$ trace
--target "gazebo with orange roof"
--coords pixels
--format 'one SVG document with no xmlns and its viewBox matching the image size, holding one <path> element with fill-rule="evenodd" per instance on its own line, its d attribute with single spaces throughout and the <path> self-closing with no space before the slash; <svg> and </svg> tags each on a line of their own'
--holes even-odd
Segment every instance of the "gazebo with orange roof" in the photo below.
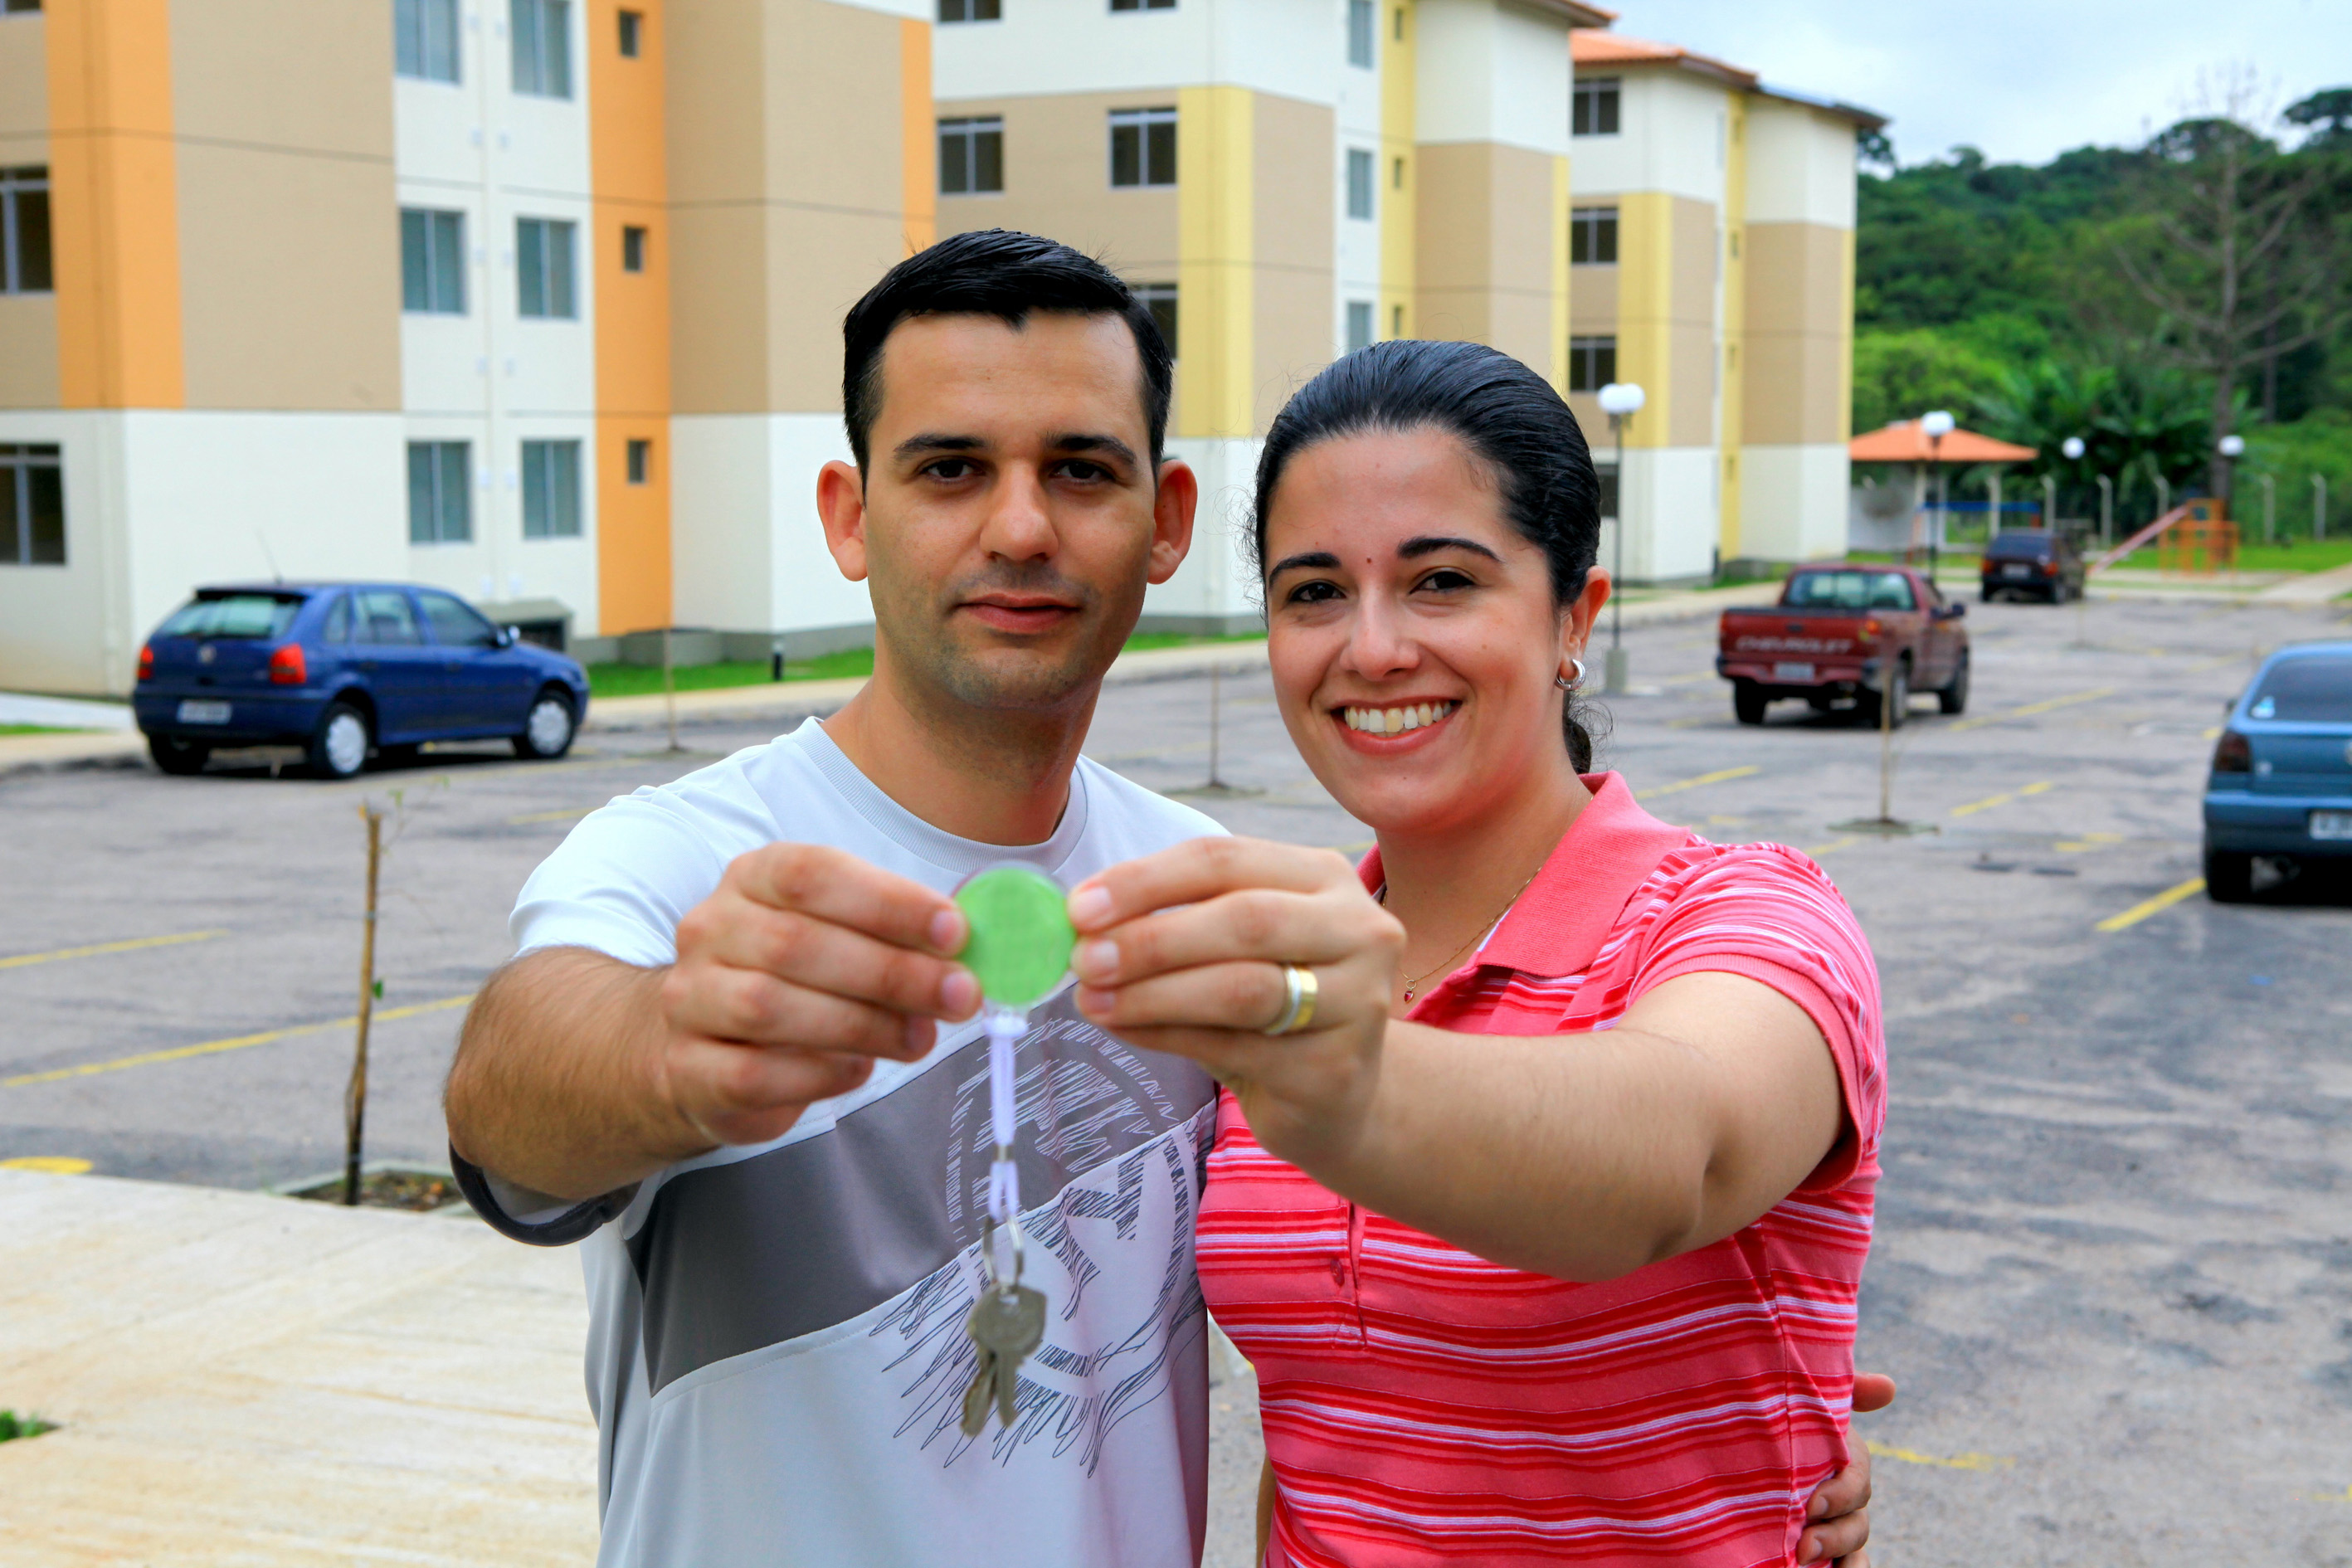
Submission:
<svg viewBox="0 0 2352 1568">
<path fill-rule="evenodd" d="M 1952 466 L 2005 465 L 2033 460 L 2038 450 L 1956 426 L 1938 440 L 1930 439 L 1918 419 L 1892 422 L 1879 429 L 1851 438 L 1848 450 L 1852 463 L 1906 464 L 1911 471 L 1910 503 L 1906 515 L 1914 521 L 1905 531 L 1905 549 L 1918 546 L 1916 520 L 1927 506 L 1927 473 L 1931 467 L 1948 470 Z M 1991 508 L 1988 515 L 1988 538 L 2000 528 L 2000 480 L 1996 474 L 1990 484 Z M 1939 510 L 1927 542 L 1932 561 L 1943 545 L 1943 513 Z M 1864 512 L 1877 511 L 1864 502 Z"/>
</svg>

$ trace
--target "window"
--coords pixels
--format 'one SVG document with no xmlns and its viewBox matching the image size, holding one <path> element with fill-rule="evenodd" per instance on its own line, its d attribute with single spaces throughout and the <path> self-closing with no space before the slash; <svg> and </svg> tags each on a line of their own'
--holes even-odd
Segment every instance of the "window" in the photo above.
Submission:
<svg viewBox="0 0 2352 1568">
<path fill-rule="evenodd" d="M 1172 186 L 1176 182 L 1176 109 L 1165 108 L 1110 110 L 1110 182 L 1113 186 Z"/>
<path fill-rule="evenodd" d="M 1404 189 L 1406 175 L 1406 159 L 1401 155 L 1392 159 L 1392 188 L 1401 191 Z"/>
<path fill-rule="evenodd" d="M 464 314 L 466 310 L 464 217 L 461 212 L 404 208 L 400 211 L 404 311 L 414 313 Z"/>
<path fill-rule="evenodd" d="M 1571 262 L 1578 264 L 1612 264 L 1618 261 L 1618 208 L 1614 206 L 1574 207 L 1571 216 Z"/>
<path fill-rule="evenodd" d="M 1002 20 L 1001 0 L 939 0 L 938 19 L 942 24 Z"/>
<path fill-rule="evenodd" d="M 337 595 L 331 607 L 322 632 L 323 640 L 331 643 L 344 643 L 350 639 L 352 626 L 352 596 L 348 595 Z"/>
<path fill-rule="evenodd" d="M 1132 291 L 1148 310 L 1172 356 L 1178 351 L 1178 286 L 1172 282 L 1137 284 Z"/>
<path fill-rule="evenodd" d="M 1375 5 L 1372 0 L 1349 0 L 1348 19 L 1348 58 L 1350 65 L 1370 69 L 1374 65 Z"/>
<path fill-rule="evenodd" d="M 407 443 L 409 530 L 411 544 L 464 543 L 471 540 L 468 443 L 460 441 L 420 441 Z"/>
<path fill-rule="evenodd" d="M 1003 122 L 1000 117 L 944 119 L 938 122 L 940 190 L 945 195 L 1000 193 L 1003 190 Z"/>
<path fill-rule="evenodd" d="M 1361 149 L 1349 149 L 1347 153 L 1347 214 L 1350 219 L 1370 220 L 1374 216 L 1375 167 L 1373 153 Z"/>
<path fill-rule="evenodd" d="M 66 564 L 66 556 L 60 446 L 53 445 L 0 445 L 0 564 Z"/>
<path fill-rule="evenodd" d="M 394 10 L 396 73 L 405 77 L 454 83 L 459 80 L 459 52 L 457 0 L 396 0 Z"/>
<path fill-rule="evenodd" d="M 1598 516 L 1601 519 L 1613 521 L 1620 517 L 1621 493 L 1619 470 L 1613 463 L 1595 466 L 1599 494 Z"/>
<path fill-rule="evenodd" d="M 1400 5 L 1394 10 L 1392 33 L 1394 41 L 1402 43 L 1405 37 L 1406 14 L 1404 8 Z"/>
<path fill-rule="evenodd" d="M 1349 301 L 1346 307 L 1345 353 L 1353 353 L 1369 346 L 1373 339 L 1374 307 L 1370 301 Z"/>
<path fill-rule="evenodd" d="M 354 642 L 384 645 L 418 645 L 424 640 L 413 608 L 405 594 L 392 590 L 354 592 Z"/>
<path fill-rule="evenodd" d="M 49 292 L 53 289 L 47 169 L 44 166 L 0 168 L 0 294 Z"/>
<path fill-rule="evenodd" d="M 1616 380 L 1616 340 L 1614 336 L 1571 337 L 1570 347 L 1570 391 L 1594 392 Z"/>
<path fill-rule="evenodd" d="M 448 593 L 421 589 L 416 592 L 436 643 L 447 647 L 497 647 L 500 639 L 497 628 L 473 608 Z"/>
<path fill-rule="evenodd" d="M 652 441 L 646 438 L 630 438 L 625 445 L 626 481 L 634 486 L 648 483 Z"/>
<path fill-rule="evenodd" d="M 510 39 L 512 49 L 512 87 L 517 93 L 567 100 L 572 96 L 569 32 L 570 0 L 510 0 Z"/>
<path fill-rule="evenodd" d="M 519 278 L 519 311 L 524 317 L 570 319 L 577 317 L 573 255 L 574 225 L 567 221 L 520 218 L 517 226 L 517 260 Z"/>
<path fill-rule="evenodd" d="M 1176 8 L 1177 0 L 1109 0 L 1109 10 L 1114 13 L 1155 10 L 1171 10 Z"/>
<path fill-rule="evenodd" d="M 640 226 L 624 226 L 622 232 L 622 266 L 626 272 L 642 273 L 646 268 L 647 229 Z"/>
<path fill-rule="evenodd" d="M 0 14 L 34 13 L 42 10 L 42 0 L 0 0 Z"/>
<path fill-rule="evenodd" d="M 623 10 L 618 13 L 618 52 L 623 58 L 635 58 L 641 57 L 643 49 L 644 18 L 642 13 L 631 10 Z"/>
<path fill-rule="evenodd" d="M 581 443 L 576 440 L 527 440 L 521 443 L 521 484 L 523 501 L 523 532 L 525 538 L 577 538 L 582 534 L 580 459 Z"/>
<path fill-rule="evenodd" d="M 1571 131 L 1574 135 L 1615 135 L 1620 130 L 1620 78 L 1578 79 L 1573 86 Z"/>
<path fill-rule="evenodd" d="M 1391 335 L 1392 339 L 1401 340 L 1405 337 L 1405 307 L 1401 304 L 1392 306 Z"/>
<path fill-rule="evenodd" d="M 1861 570 L 1800 572 L 1790 577 L 1782 602 L 1789 606 L 1815 606 L 1858 610 L 1872 608 L 1912 609 L 1917 606 L 1907 578 L 1900 574 Z"/>
<path fill-rule="evenodd" d="M 283 637 L 301 609 L 305 597 L 300 594 L 200 592 L 199 596 L 174 612 L 157 631 L 159 637 L 182 637 L 206 640 L 222 639 L 275 641 Z"/>
</svg>

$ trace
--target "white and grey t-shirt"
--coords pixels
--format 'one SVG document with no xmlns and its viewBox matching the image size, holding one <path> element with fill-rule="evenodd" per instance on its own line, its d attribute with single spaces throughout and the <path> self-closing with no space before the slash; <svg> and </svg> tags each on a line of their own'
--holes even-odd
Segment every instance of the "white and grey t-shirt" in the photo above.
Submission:
<svg viewBox="0 0 2352 1568">
<path fill-rule="evenodd" d="M 990 1161 L 984 1040 L 976 1023 L 941 1030 L 940 1046 L 919 1064 L 882 1062 L 857 1091 L 813 1106 L 783 1138 L 689 1159 L 601 1202 L 547 1211 L 460 1163 L 468 1196 L 502 1232 L 544 1245 L 583 1240 L 593 1320 L 586 1373 L 602 1442 L 603 1568 L 773 1568 L 780 1564 L 1051 1563 L 1192 1568 L 1202 1549 L 1205 1501 L 1205 1315 L 1193 1268 L 1193 1229 L 1216 1109 L 1213 1081 L 1193 1063 L 1124 1046 L 1076 1016 L 1067 986 L 1036 1009 L 1017 1058 L 1025 1277 L 1051 1303 L 1045 1343 L 1023 1368 L 1017 1427 L 965 1439 L 958 1424 L 975 1359 L 962 1326 L 982 1279 L 977 1247 Z M 511 921 L 520 950 L 575 944 L 644 966 L 672 962 L 677 922 L 714 890 L 734 857 L 777 840 L 825 844 L 943 891 L 989 863 L 1024 861 L 1069 885 L 1112 864 L 1221 829 L 1213 821 L 1082 760 L 1061 826 L 1047 843 L 1010 850 L 942 834 L 888 799 L 813 721 L 662 787 L 617 799 L 583 820 L 525 885 Z"/>
</svg>

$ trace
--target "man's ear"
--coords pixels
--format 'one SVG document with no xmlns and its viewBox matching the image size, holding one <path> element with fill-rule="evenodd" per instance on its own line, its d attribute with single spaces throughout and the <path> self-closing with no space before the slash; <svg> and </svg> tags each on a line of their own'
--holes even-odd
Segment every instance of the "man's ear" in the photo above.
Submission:
<svg viewBox="0 0 2352 1568">
<path fill-rule="evenodd" d="M 1158 471 L 1158 485 L 1154 504 L 1154 528 L 1147 581 L 1155 585 L 1168 582 L 1186 557 L 1192 542 L 1200 488 L 1194 471 L 1181 459 L 1163 459 Z"/>
<path fill-rule="evenodd" d="M 867 574 L 864 482 L 860 468 L 835 459 L 824 464 L 819 474 L 816 500 L 826 544 L 844 577 L 852 582 L 864 581 Z"/>
</svg>

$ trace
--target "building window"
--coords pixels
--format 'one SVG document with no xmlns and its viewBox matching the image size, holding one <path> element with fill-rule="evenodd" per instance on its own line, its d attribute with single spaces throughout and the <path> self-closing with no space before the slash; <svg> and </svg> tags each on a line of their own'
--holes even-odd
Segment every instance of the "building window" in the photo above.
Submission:
<svg viewBox="0 0 2352 1568">
<path fill-rule="evenodd" d="M 1350 219 L 1370 220 L 1374 216 L 1375 169 L 1374 154 L 1368 150 L 1349 149 L 1347 153 L 1347 214 Z"/>
<path fill-rule="evenodd" d="M 570 0 L 510 0 L 510 40 L 512 47 L 512 86 L 517 93 L 567 100 L 572 96 L 569 37 Z"/>
<path fill-rule="evenodd" d="M 1345 352 L 1353 353 L 1370 346 L 1373 338 L 1374 307 L 1370 301 L 1349 301 L 1346 307 L 1346 332 Z"/>
<path fill-rule="evenodd" d="M 1158 10 L 1174 10 L 1178 0 L 1109 0 L 1109 10 L 1114 13 Z"/>
<path fill-rule="evenodd" d="M 1375 0 L 1349 0 L 1348 19 L 1348 58 L 1350 65 L 1370 69 L 1374 67 Z"/>
<path fill-rule="evenodd" d="M 1401 191 L 1404 189 L 1406 175 L 1406 159 L 1401 155 L 1392 159 L 1392 188 Z"/>
<path fill-rule="evenodd" d="M 400 211 L 404 311 L 414 313 L 465 314 L 464 216 L 462 212 L 404 208 Z"/>
<path fill-rule="evenodd" d="M 1402 304 L 1392 306 L 1391 337 L 1395 340 L 1402 340 L 1405 336 L 1405 309 Z"/>
<path fill-rule="evenodd" d="M 410 542 L 414 544 L 464 543 L 471 541 L 469 445 L 461 441 L 414 441 L 407 444 Z"/>
<path fill-rule="evenodd" d="M 1003 123 L 1001 117 L 944 119 L 938 122 L 940 192 L 953 195 L 999 193 L 1003 190 Z"/>
<path fill-rule="evenodd" d="M 517 225 L 517 249 L 520 315 L 535 318 L 572 319 L 577 316 L 573 252 L 574 225 L 567 221 L 520 218 Z"/>
<path fill-rule="evenodd" d="M 1578 79 L 1573 86 L 1572 110 L 1572 135 L 1618 135 L 1620 128 L 1620 78 Z"/>
<path fill-rule="evenodd" d="M 0 564 L 66 564 L 66 550 L 60 447 L 54 445 L 0 445 Z"/>
<path fill-rule="evenodd" d="M 1405 40 L 1406 15 L 1403 6 L 1398 6 L 1393 12 L 1393 40 L 1398 43 L 1402 43 Z"/>
<path fill-rule="evenodd" d="M 937 17 L 940 24 L 1002 20 L 1001 0 L 939 0 Z"/>
<path fill-rule="evenodd" d="M 0 0 L 0 14 L 34 13 L 42 10 L 42 0 Z"/>
<path fill-rule="evenodd" d="M 1570 391 L 1594 392 L 1616 380 L 1616 338 L 1612 336 L 1572 337 L 1570 345 Z"/>
<path fill-rule="evenodd" d="M 1176 156 L 1177 111 L 1173 107 L 1110 110 L 1110 183 L 1114 187 L 1173 186 L 1177 179 Z"/>
<path fill-rule="evenodd" d="M 645 271 L 646 263 L 647 229 L 640 226 L 625 226 L 622 230 L 622 266 L 626 272 L 638 273 Z"/>
<path fill-rule="evenodd" d="M 521 485 L 523 502 L 523 533 L 525 538 L 577 538 L 582 534 L 580 457 L 582 444 L 577 440 L 526 440 L 521 443 Z"/>
<path fill-rule="evenodd" d="M 1618 261 L 1618 208 L 1614 206 L 1575 207 L 1571 213 L 1570 260 L 1577 264 L 1612 264 Z"/>
<path fill-rule="evenodd" d="M 652 442 L 646 438 L 629 438 L 625 447 L 625 470 L 627 482 L 633 485 L 644 485 L 649 481 L 650 459 Z"/>
<path fill-rule="evenodd" d="M 1620 475 L 1615 464 L 1596 465 L 1596 476 L 1599 492 L 1598 517 L 1612 521 L 1620 517 Z"/>
<path fill-rule="evenodd" d="M 396 74 L 406 77 L 453 83 L 459 81 L 458 20 L 457 0 L 396 0 L 394 11 Z"/>
<path fill-rule="evenodd" d="M 1144 305 L 1160 333 L 1171 356 L 1177 353 L 1179 321 L 1178 308 L 1179 291 L 1176 283 L 1164 282 L 1136 285 L 1132 289 L 1139 301 Z"/>
<path fill-rule="evenodd" d="M 0 294 L 46 292 L 53 290 L 47 169 L 44 165 L 0 169 Z"/>
<path fill-rule="evenodd" d="M 643 50 L 644 18 L 642 13 L 631 10 L 623 10 L 618 13 L 618 52 L 623 58 L 635 58 L 641 57 Z"/>
</svg>

